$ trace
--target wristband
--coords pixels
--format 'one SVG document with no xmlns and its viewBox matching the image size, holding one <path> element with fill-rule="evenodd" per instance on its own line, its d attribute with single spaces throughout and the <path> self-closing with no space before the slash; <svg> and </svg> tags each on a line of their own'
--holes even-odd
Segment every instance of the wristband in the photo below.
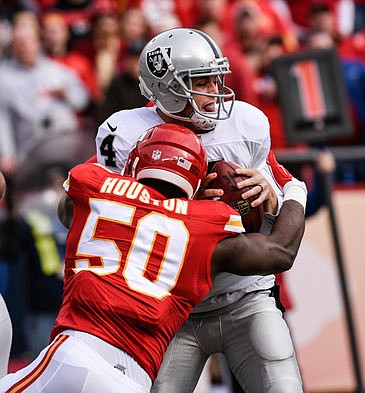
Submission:
<svg viewBox="0 0 365 393">
<path fill-rule="evenodd" d="M 263 221 L 260 229 L 260 233 L 262 234 L 269 235 L 271 232 L 271 230 L 276 218 L 276 216 L 269 213 L 264 213 Z"/>
<path fill-rule="evenodd" d="M 290 182 L 285 185 L 283 189 L 284 193 L 283 203 L 284 202 L 288 200 L 294 200 L 301 204 L 303 206 L 304 210 L 306 209 L 307 195 L 307 189 L 305 183 L 297 180 L 294 182 Z"/>
</svg>

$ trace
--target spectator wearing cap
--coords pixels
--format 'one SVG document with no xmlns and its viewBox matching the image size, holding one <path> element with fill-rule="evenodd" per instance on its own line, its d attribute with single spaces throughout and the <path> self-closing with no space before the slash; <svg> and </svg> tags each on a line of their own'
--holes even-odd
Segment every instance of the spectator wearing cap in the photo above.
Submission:
<svg viewBox="0 0 365 393">
<path fill-rule="evenodd" d="M 143 39 L 136 39 L 130 41 L 126 47 L 123 69 L 118 73 L 114 77 L 105 92 L 104 98 L 98 107 L 98 125 L 102 122 L 114 112 L 124 109 L 129 109 L 144 106 L 149 102 L 146 98 L 140 94 L 138 74 L 139 55 L 147 42 Z"/>
</svg>

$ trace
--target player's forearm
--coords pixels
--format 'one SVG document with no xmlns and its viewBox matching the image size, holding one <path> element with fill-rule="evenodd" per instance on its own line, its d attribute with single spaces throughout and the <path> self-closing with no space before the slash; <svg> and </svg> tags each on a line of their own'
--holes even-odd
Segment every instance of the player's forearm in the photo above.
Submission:
<svg viewBox="0 0 365 393">
<path fill-rule="evenodd" d="M 266 234 L 270 232 L 270 226 L 261 233 L 256 233 L 242 234 L 232 238 L 227 238 L 217 244 L 213 254 L 212 273 L 213 278 L 217 272 L 224 271 L 241 275 L 261 274 L 263 275 L 282 272 L 291 269 L 298 251 L 304 233 L 305 221 L 305 207 L 307 192 L 304 182 L 292 183 L 284 189 L 284 202 L 281 208 L 279 215 L 273 218 L 275 221 L 270 235 Z"/>
<path fill-rule="evenodd" d="M 284 202 L 279 214 L 276 219 L 270 236 L 270 241 L 275 244 L 283 248 L 287 252 L 292 264 L 293 263 L 299 249 L 304 232 L 305 226 L 305 217 L 304 206 L 296 200 L 291 199 Z"/>
<path fill-rule="evenodd" d="M 283 205 L 279 215 L 277 217 L 270 236 L 262 233 L 257 233 L 241 234 L 231 238 L 227 238 L 218 243 L 213 254 L 212 275 L 213 279 L 217 272 L 224 271 L 240 275 L 248 275 L 257 274 L 264 275 L 283 272 L 291 268 L 297 254 L 304 231 L 304 209 L 302 205 L 296 201 L 292 200 L 287 200 Z"/>
<path fill-rule="evenodd" d="M 299 181 L 294 178 L 283 187 L 284 194 L 284 201 L 280 211 L 280 214 L 276 217 L 270 215 L 264 216 L 264 222 L 260 231 L 262 234 L 269 234 L 269 243 L 268 255 L 271 255 L 270 262 L 265 263 L 262 268 L 266 271 L 262 274 L 273 273 L 278 273 L 291 269 L 299 249 L 304 232 L 305 224 L 305 211 L 307 196 L 307 191 L 305 183 Z"/>
</svg>

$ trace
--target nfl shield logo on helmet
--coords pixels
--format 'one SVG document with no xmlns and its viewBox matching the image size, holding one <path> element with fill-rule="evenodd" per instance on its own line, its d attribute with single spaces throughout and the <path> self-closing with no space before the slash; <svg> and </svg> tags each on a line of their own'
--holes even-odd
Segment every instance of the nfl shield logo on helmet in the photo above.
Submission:
<svg viewBox="0 0 365 393">
<path fill-rule="evenodd" d="M 159 150 L 154 150 L 152 153 L 152 159 L 155 160 L 159 160 L 161 157 L 162 152 Z"/>
<path fill-rule="evenodd" d="M 147 55 L 147 65 L 149 70 L 155 77 L 159 78 L 163 78 L 166 74 L 168 70 L 168 66 L 165 59 L 164 58 L 162 53 L 162 49 L 159 47 L 153 50 L 154 51 L 147 52 L 146 57 Z M 170 59 L 171 50 L 171 47 L 164 47 L 163 50 Z"/>
</svg>

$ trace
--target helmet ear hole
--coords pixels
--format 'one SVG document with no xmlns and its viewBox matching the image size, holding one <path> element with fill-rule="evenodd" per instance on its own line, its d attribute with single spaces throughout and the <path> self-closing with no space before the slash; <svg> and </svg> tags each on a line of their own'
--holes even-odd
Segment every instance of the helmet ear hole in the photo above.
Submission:
<svg viewBox="0 0 365 393">
<path fill-rule="evenodd" d="M 164 84 L 158 83 L 158 88 L 161 94 L 165 95 L 169 95 L 170 93 L 168 88 Z"/>
<path fill-rule="evenodd" d="M 184 91 L 181 87 L 179 83 L 175 80 L 170 83 L 171 90 L 172 89 L 177 92 L 182 93 L 184 93 Z"/>
</svg>

